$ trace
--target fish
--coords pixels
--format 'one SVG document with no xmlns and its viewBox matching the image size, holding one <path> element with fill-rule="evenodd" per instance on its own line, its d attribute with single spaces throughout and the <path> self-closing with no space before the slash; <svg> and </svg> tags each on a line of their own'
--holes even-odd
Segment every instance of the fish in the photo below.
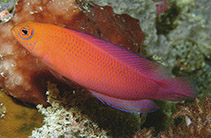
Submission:
<svg viewBox="0 0 211 138">
<path fill-rule="evenodd" d="M 106 41 L 97 37 L 79 31 L 50 24 L 41 23 L 29 21 L 15 25 L 11 30 L 14 36 L 21 45 L 34 56 L 40 60 L 53 71 L 73 82 L 78 84 L 85 88 L 102 102 L 122 111 L 133 113 L 149 113 L 160 109 L 154 100 L 161 100 L 176 101 L 196 97 L 196 90 L 192 82 L 185 78 L 172 78 L 168 69 L 157 63 L 149 60 L 111 42 Z"/>
</svg>

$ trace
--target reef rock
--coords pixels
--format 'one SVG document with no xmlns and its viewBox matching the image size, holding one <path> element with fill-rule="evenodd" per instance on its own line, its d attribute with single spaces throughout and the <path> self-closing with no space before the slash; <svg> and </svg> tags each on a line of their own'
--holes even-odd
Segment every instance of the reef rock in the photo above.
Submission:
<svg viewBox="0 0 211 138">
<path fill-rule="evenodd" d="M 10 95 L 25 102 L 28 102 L 36 104 L 41 103 L 46 103 L 46 98 L 45 94 L 46 88 L 46 80 L 52 80 L 53 76 L 49 72 L 46 66 L 45 66 L 37 59 L 31 56 L 15 39 L 11 33 L 11 28 L 15 25 L 22 22 L 29 21 L 33 21 L 53 24 L 85 32 L 96 36 L 112 42 L 118 45 L 122 46 L 135 52 L 141 47 L 144 37 L 144 35 L 139 26 L 139 21 L 127 15 L 120 15 L 114 14 L 112 8 L 107 6 L 98 6 L 93 3 L 89 3 L 83 2 L 76 0 L 48 0 L 39 0 L 35 1 L 29 0 L 22 1 L 18 1 L 18 2 L 15 8 L 14 16 L 9 22 L 0 24 L 0 86 Z"/>
</svg>

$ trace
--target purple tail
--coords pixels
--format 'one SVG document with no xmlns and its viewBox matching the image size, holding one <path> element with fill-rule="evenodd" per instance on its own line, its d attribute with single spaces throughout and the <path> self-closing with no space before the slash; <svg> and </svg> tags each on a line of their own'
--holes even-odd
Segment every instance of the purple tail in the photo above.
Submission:
<svg viewBox="0 0 211 138">
<path fill-rule="evenodd" d="M 158 81 L 159 86 L 160 84 L 160 88 L 159 90 L 157 99 L 162 99 L 164 100 L 175 101 L 189 98 L 193 98 L 196 97 L 197 93 L 196 89 L 192 82 L 189 80 L 182 78 L 173 78 L 171 79 L 166 79 Z"/>
</svg>

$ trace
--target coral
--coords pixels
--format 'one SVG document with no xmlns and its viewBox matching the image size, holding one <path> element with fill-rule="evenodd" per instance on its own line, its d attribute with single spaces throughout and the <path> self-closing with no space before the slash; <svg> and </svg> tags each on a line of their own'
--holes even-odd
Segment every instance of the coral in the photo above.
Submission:
<svg viewBox="0 0 211 138">
<path fill-rule="evenodd" d="M 194 103 L 188 106 L 184 104 L 177 104 L 177 109 L 178 111 L 172 116 L 174 119 L 177 118 L 183 118 L 184 122 L 182 122 L 178 125 L 172 126 L 170 126 L 167 132 L 162 132 L 155 137 L 160 138 L 168 138 L 172 137 L 177 138 L 186 137 L 190 138 L 191 137 L 195 137 L 199 138 L 210 137 L 211 135 L 211 98 L 205 97 L 205 98 L 201 100 L 198 98 L 196 98 Z M 152 127 L 149 129 L 144 129 L 136 133 L 138 134 L 134 135 L 134 138 L 139 138 L 150 137 L 154 136 Z"/>
<path fill-rule="evenodd" d="M 20 104 L 16 104 L 19 102 L 14 102 L 14 99 L 13 99 L 7 95 L 1 90 L 0 93 L 0 127 L 1 125 L 0 133 L 0 137 L 3 138 L 15 138 L 13 137 L 21 138 L 29 136 L 34 128 L 34 127 L 38 127 L 42 126 L 42 122 L 43 116 L 39 113 L 38 113 L 36 109 L 27 107 Z"/>
<path fill-rule="evenodd" d="M 61 107 L 62 101 L 57 100 L 57 96 L 59 92 L 55 84 L 50 84 L 49 82 L 48 87 L 49 87 L 49 91 L 47 91 L 48 97 L 48 102 L 52 105 L 44 109 L 43 105 L 38 105 L 37 107 L 39 111 L 42 114 L 46 116 L 44 119 L 44 125 L 40 128 L 35 129 L 32 133 L 32 134 L 31 138 L 35 138 L 40 137 L 38 138 L 55 137 L 55 138 L 62 137 L 106 137 L 106 132 L 102 130 L 99 129 L 96 124 L 89 121 L 89 120 L 82 118 L 81 114 L 76 114 L 77 111 L 74 111 L 70 109 L 64 108 L 62 105 Z"/>
<path fill-rule="evenodd" d="M 153 130 L 151 127 L 150 129 L 146 130 L 148 129 L 143 129 L 135 134 L 133 138 L 152 138 L 153 136 Z"/>
<path fill-rule="evenodd" d="M 14 9 L 16 1 L 14 0 L 8 0 L 10 1 L 4 0 L 6 1 L 0 1 L 0 23 L 9 21 L 12 17 L 14 12 Z"/>
<path fill-rule="evenodd" d="M 11 11 L 13 9 L 16 2 L 16 0 L 1 0 L 0 3 L 0 11 L 6 11 L 4 10 Z"/>
<path fill-rule="evenodd" d="M 19 99 L 25 102 L 31 102 L 35 104 L 42 103 L 46 104 L 46 98 L 45 91 L 47 90 L 46 85 L 46 80 L 55 80 L 53 76 L 49 72 L 47 68 L 38 60 L 34 58 L 24 49 L 22 47 L 14 38 L 10 31 L 13 26 L 18 23 L 30 20 L 32 21 L 48 23 L 54 24 L 65 27 L 70 28 L 88 33 L 112 42 L 129 49 L 135 52 L 141 45 L 143 41 L 144 36 L 139 26 L 139 21 L 136 19 L 134 19 L 127 15 L 117 15 L 113 14 L 112 8 L 108 7 L 104 7 L 98 6 L 92 3 L 89 4 L 82 1 L 68 0 L 69 1 L 61 0 L 52 0 L 48 1 L 40 0 L 36 1 L 26 0 L 24 1 L 18 1 L 18 2 L 15 8 L 14 17 L 8 22 L 1 24 L 0 25 L 0 85 L 6 92 L 14 97 Z"/>
<path fill-rule="evenodd" d="M 183 126 L 179 126 L 177 127 L 178 133 L 177 131 L 173 131 L 171 135 L 177 135 L 180 137 L 199 137 L 204 136 L 202 137 L 207 137 L 211 136 L 211 98 L 206 97 L 202 100 L 205 100 L 203 101 L 198 98 L 195 99 L 195 103 L 193 105 L 189 106 L 187 106 L 183 104 L 178 104 L 178 110 L 173 116 L 173 118 L 183 117 L 185 121 L 185 125 Z M 171 127 L 169 131 L 171 131 L 172 128 Z"/>
<path fill-rule="evenodd" d="M 5 22 L 9 20 L 11 17 L 8 11 L 4 10 L 6 11 L 2 11 L 0 14 L 0 22 L 4 22 L 5 20 Z"/>
<path fill-rule="evenodd" d="M 51 106 L 47 107 L 40 105 L 37 106 L 38 110 L 44 115 L 45 115 L 44 120 L 44 125 L 40 128 L 36 128 L 32 133 L 32 138 L 38 137 L 42 138 L 49 137 L 131 137 L 134 133 L 134 132 L 138 130 L 138 126 L 140 126 L 140 118 L 138 114 L 131 114 L 119 111 L 102 104 L 101 102 L 87 93 L 79 93 L 84 90 L 79 89 L 63 92 L 57 89 L 56 85 L 49 82 L 48 85 L 48 101 Z M 82 94 L 84 95 L 83 98 L 77 98 L 82 96 Z"/>
</svg>

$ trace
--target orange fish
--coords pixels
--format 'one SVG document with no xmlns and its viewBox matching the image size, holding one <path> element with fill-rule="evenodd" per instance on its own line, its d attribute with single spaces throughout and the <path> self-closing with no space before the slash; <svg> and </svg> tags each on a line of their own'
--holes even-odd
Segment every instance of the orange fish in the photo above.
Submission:
<svg viewBox="0 0 211 138">
<path fill-rule="evenodd" d="M 170 78 L 170 75 L 166 69 L 158 64 L 148 60 L 112 43 L 81 32 L 49 24 L 38 23 L 29 21 L 18 25 L 13 28 L 12 32 L 17 40 L 31 53 L 38 58 L 54 71 L 86 88 L 95 96 L 104 103 L 104 102 L 113 107 L 128 112 L 137 112 L 141 113 L 146 112 L 151 112 L 157 110 L 158 106 L 152 101 L 153 99 L 166 100 L 172 100 L 170 101 L 196 97 L 196 91 L 193 85 L 188 80 L 180 78 Z"/>
</svg>

